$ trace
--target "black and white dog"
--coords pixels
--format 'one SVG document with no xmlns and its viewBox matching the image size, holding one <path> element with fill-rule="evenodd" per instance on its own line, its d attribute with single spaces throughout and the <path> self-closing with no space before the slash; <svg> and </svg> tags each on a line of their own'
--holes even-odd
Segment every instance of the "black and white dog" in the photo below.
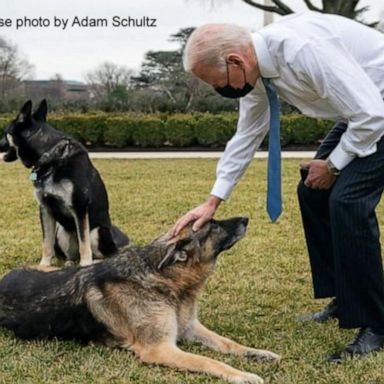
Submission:
<svg viewBox="0 0 384 384">
<path fill-rule="evenodd" d="M 80 143 L 71 137 L 51 127 L 46 123 L 47 109 L 47 103 L 44 99 L 32 115 L 32 101 L 26 102 L 15 119 L 6 128 L 0 142 L 0 152 L 6 152 L 3 158 L 5 162 L 12 162 L 19 158 L 27 168 L 32 168 L 31 177 L 35 191 L 35 195 L 40 205 L 40 217 L 43 235 L 43 245 L 41 265 L 50 265 L 53 255 L 66 259 L 67 265 L 79 260 L 81 267 L 92 263 L 93 257 L 99 259 L 115 254 L 120 246 L 128 245 L 129 239 L 121 230 L 111 224 L 107 192 L 104 184 L 98 172 L 90 161 L 87 151 Z"/>
</svg>

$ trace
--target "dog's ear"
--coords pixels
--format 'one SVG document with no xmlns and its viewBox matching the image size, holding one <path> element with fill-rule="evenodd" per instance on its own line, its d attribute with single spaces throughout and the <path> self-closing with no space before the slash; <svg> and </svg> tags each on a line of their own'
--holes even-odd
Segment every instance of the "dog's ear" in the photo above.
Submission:
<svg viewBox="0 0 384 384">
<path fill-rule="evenodd" d="M 33 117 L 36 121 L 45 122 L 46 122 L 47 117 L 48 107 L 46 99 L 43 99 L 40 104 L 36 110 L 33 115 Z"/>
<path fill-rule="evenodd" d="M 178 262 L 183 262 L 187 261 L 189 253 L 195 248 L 198 244 L 197 240 L 189 238 L 187 239 L 183 239 L 169 245 L 166 249 L 165 255 L 162 258 L 157 268 L 160 270 L 167 267 L 172 265 Z"/>
<path fill-rule="evenodd" d="M 30 120 L 31 119 L 32 105 L 32 101 L 30 100 L 28 100 L 23 106 L 20 110 L 20 111 L 17 118 L 17 122 L 22 123 Z"/>
</svg>

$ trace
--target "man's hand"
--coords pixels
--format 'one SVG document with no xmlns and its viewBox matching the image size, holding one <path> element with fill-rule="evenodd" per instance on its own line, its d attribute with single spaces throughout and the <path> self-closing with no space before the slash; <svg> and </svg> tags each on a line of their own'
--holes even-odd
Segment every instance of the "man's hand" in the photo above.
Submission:
<svg viewBox="0 0 384 384">
<path fill-rule="evenodd" d="M 331 173 L 328 168 L 327 162 L 324 160 L 313 160 L 308 163 L 301 163 L 300 166 L 304 168 L 308 168 L 309 170 L 308 175 L 304 183 L 307 187 L 314 189 L 318 189 L 325 190 L 330 188 L 336 180 L 336 176 Z"/>
<path fill-rule="evenodd" d="M 222 200 L 215 196 L 210 196 L 204 203 L 193 209 L 179 219 L 171 231 L 171 236 L 176 236 L 186 225 L 192 221 L 196 221 L 195 222 L 192 229 L 196 231 L 202 227 L 205 223 L 212 219 L 216 211 Z"/>
</svg>

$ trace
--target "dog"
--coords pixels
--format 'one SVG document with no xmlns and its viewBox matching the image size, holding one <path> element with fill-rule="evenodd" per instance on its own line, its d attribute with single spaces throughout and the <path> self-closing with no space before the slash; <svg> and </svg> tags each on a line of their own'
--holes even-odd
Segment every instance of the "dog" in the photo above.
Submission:
<svg viewBox="0 0 384 384">
<path fill-rule="evenodd" d="M 12 271 L 0 281 L 0 326 L 11 330 L 22 339 L 46 338 L 73 339 L 85 343 L 98 342 L 131 350 L 145 363 L 159 364 L 189 371 L 202 372 L 222 378 L 232 383 L 264 383 L 258 375 L 238 370 L 216 360 L 182 351 L 177 347 L 176 342 L 182 340 L 199 342 L 217 351 L 252 358 L 261 361 L 277 361 L 280 357 L 272 352 L 250 348 L 218 335 L 205 327 L 198 320 L 196 303 L 200 290 L 214 269 L 218 254 L 230 248 L 245 235 L 248 219 L 240 217 L 222 221 L 211 220 L 195 233 L 190 225 L 186 227 L 175 237 L 164 234 L 145 247 L 127 247 L 116 256 L 87 267 L 79 268 L 75 266 L 57 270 L 53 267 L 37 266 L 37 269 L 25 268 Z"/>
<path fill-rule="evenodd" d="M 98 172 L 91 162 L 86 149 L 78 141 L 48 125 L 46 121 L 47 113 L 47 103 L 44 99 L 32 115 L 32 101 L 26 102 L 15 119 L 5 128 L 4 135 L 0 142 L 0 151 L 6 152 L 2 160 L 9 162 L 19 159 L 28 168 L 32 168 L 31 177 L 33 183 L 35 194 L 40 206 L 40 218 L 43 236 L 43 245 L 42 258 L 40 264 L 49 266 L 54 255 L 65 259 L 67 266 L 80 259 L 80 266 L 91 265 L 93 258 L 100 259 L 116 254 L 118 248 L 129 244 L 129 238 L 118 228 L 112 225 L 109 214 L 109 204 L 106 188 Z"/>
</svg>

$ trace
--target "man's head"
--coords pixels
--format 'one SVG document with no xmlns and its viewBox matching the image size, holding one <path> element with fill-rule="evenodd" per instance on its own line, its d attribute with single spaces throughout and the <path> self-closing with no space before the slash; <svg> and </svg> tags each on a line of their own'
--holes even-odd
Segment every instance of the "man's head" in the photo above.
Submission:
<svg viewBox="0 0 384 384">
<path fill-rule="evenodd" d="M 260 75 L 257 63 L 257 57 L 252 42 L 251 34 L 247 29 L 237 25 L 229 24 L 207 24 L 196 29 L 189 38 L 184 51 L 184 67 L 186 71 L 191 72 L 205 82 L 211 85 L 222 95 L 226 97 L 242 97 L 252 89 Z"/>
</svg>

